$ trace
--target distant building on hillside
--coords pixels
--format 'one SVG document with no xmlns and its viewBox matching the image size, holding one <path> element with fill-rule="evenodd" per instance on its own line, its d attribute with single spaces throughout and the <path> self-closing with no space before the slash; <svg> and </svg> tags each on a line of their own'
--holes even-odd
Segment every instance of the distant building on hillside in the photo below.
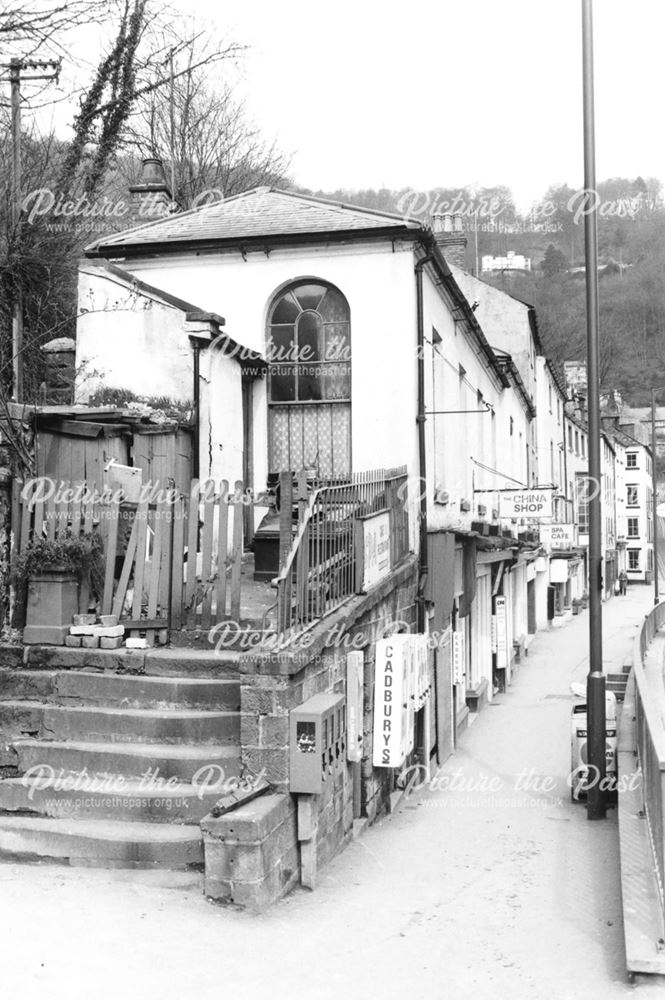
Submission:
<svg viewBox="0 0 665 1000">
<path fill-rule="evenodd" d="M 499 256 L 483 255 L 481 259 L 481 269 L 483 273 L 506 271 L 531 271 L 531 258 L 526 257 L 513 251 L 507 251 L 506 256 Z"/>
<path fill-rule="evenodd" d="M 587 375 L 586 362 L 578 360 L 564 361 L 564 374 L 569 396 L 573 396 L 581 394 L 586 396 L 587 384 Z"/>
</svg>

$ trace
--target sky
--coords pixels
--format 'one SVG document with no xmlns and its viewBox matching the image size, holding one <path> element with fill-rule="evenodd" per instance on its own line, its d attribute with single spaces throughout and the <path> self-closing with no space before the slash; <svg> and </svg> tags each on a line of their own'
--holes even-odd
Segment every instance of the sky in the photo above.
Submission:
<svg viewBox="0 0 665 1000">
<path fill-rule="evenodd" d="M 224 36 L 248 46 L 237 81 L 254 121 L 291 156 L 291 178 L 310 189 L 415 188 L 508 185 L 522 211 L 541 198 L 549 185 L 564 182 L 582 188 L 581 0 L 419 0 L 411 3 L 368 0 L 341 0 L 319 5 L 303 0 L 255 0 L 227 5 L 215 0 L 171 0 L 202 27 L 211 22 Z M 612 176 L 655 176 L 665 183 L 665 144 L 662 109 L 665 90 L 665 3 L 661 0 L 594 0 L 597 177 L 601 180 Z"/>
</svg>

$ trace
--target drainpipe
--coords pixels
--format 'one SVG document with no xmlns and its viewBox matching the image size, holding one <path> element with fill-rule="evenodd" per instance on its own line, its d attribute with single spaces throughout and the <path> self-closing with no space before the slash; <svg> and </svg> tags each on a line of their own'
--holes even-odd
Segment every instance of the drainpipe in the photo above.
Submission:
<svg viewBox="0 0 665 1000">
<path fill-rule="evenodd" d="M 201 344 L 199 339 L 194 336 L 190 336 L 190 340 L 193 350 L 193 395 L 194 417 L 194 435 L 192 465 L 192 479 L 198 480 L 200 469 L 200 458 L 199 454 L 200 442 L 200 354 Z"/>
<path fill-rule="evenodd" d="M 417 307 L 417 346 L 418 382 L 417 389 L 418 397 L 417 404 L 418 410 L 417 414 L 420 490 L 420 514 L 419 537 L 420 559 L 418 591 L 416 599 L 417 609 L 417 628 L 419 633 L 424 633 L 426 623 L 424 590 L 429 570 L 428 564 L 427 545 L 428 536 L 427 527 L 427 480 L 425 422 L 425 381 L 424 336 L 423 281 L 423 267 L 433 258 L 429 252 L 415 264 Z"/>
</svg>

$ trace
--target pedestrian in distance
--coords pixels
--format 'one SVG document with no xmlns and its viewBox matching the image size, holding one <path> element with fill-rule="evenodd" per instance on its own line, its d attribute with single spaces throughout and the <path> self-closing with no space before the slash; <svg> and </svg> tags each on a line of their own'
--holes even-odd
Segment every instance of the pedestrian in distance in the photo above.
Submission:
<svg viewBox="0 0 665 1000">
<path fill-rule="evenodd" d="M 628 579 L 626 571 L 622 570 L 619 575 L 620 591 L 621 595 L 625 596 L 627 593 L 627 589 Z"/>
</svg>

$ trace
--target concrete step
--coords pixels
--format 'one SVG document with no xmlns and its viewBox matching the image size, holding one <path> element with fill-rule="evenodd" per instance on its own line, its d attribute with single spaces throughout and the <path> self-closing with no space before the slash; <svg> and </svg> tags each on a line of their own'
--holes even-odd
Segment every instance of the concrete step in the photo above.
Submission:
<svg viewBox="0 0 665 1000">
<path fill-rule="evenodd" d="M 21 777 L 0 780 L 0 813 L 36 814 L 53 818 L 87 819 L 161 823 L 198 824 L 221 796 L 218 790 L 213 792 L 187 783 L 173 781 L 167 784 L 143 782 L 121 776 L 110 776 L 109 780 L 57 777 L 53 780 Z"/>
<path fill-rule="evenodd" d="M 197 774 L 199 782 L 206 777 L 223 782 L 237 777 L 240 773 L 239 750 L 237 746 L 186 746 L 175 744 L 127 744 L 74 741 L 67 742 L 30 739 L 16 741 L 11 745 L 15 753 L 15 763 L 20 773 L 24 774 L 36 768 L 50 768 L 57 773 L 78 774 L 101 774 L 140 777 L 149 772 L 155 777 L 190 781 Z"/>
<path fill-rule="evenodd" d="M 238 679 L 224 678 L 217 680 L 199 678 L 151 677 L 76 670 L 64 671 L 0 670 L 0 701 L 15 700 L 45 701 L 61 705 L 85 705 L 105 707 L 149 708 L 162 709 L 179 708 L 236 711 L 240 709 L 240 683 Z"/>
<path fill-rule="evenodd" d="M 158 868 L 174 870 L 182 870 L 203 864 L 202 838 L 198 827 L 94 820 L 53 819 L 27 816 L 0 816 L 0 860 L 28 860 L 47 859 L 67 861 L 72 865 L 111 868 Z"/>
<path fill-rule="evenodd" d="M 236 712 L 189 710 L 170 710 L 59 706 L 29 701 L 0 701 L 0 728 L 6 743 L 27 736 L 46 740 L 95 742 L 132 743 L 238 744 L 240 735 L 240 714 Z"/>
</svg>

